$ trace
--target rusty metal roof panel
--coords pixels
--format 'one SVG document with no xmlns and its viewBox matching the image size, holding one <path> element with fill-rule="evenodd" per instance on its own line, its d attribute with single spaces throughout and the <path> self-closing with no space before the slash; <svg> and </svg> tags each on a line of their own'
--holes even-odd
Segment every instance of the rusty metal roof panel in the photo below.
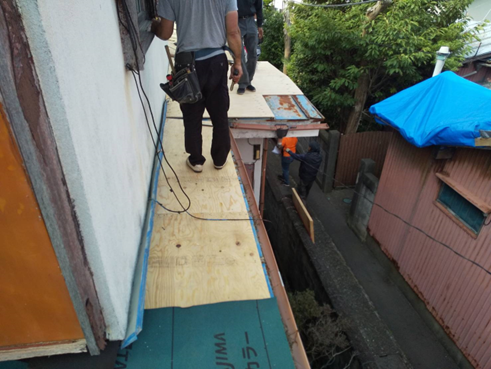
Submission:
<svg viewBox="0 0 491 369">
<path fill-rule="evenodd" d="M 295 101 L 306 114 L 310 119 L 319 120 L 323 120 L 324 118 L 322 115 L 315 107 L 305 95 L 297 95 L 292 97 Z"/>
<path fill-rule="evenodd" d="M 323 117 L 309 100 L 303 95 L 269 95 L 264 97 L 267 103 L 274 115 L 274 120 L 279 121 L 319 121 L 323 119 Z"/>
</svg>

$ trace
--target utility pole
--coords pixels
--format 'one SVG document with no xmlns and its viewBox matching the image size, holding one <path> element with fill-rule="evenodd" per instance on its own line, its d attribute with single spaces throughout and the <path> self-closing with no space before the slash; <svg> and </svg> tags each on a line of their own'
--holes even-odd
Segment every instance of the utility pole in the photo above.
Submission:
<svg viewBox="0 0 491 369">
<path fill-rule="evenodd" d="M 366 101 L 370 85 L 370 77 L 367 71 L 362 70 L 358 80 L 357 86 L 354 97 L 355 101 L 352 111 L 350 115 L 344 132 L 345 134 L 356 133 Z M 366 17 L 366 24 L 370 23 L 392 3 L 392 0 L 380 0 L 372 7 L 367 10 Z M 368 31 L 364 27 L 361 37 L 365 37 Z M 367 64 L 364 60 L 360 66 L 364 68 Z"/>
<path fill-rule="evenodd" d="M 284 22 L 285 20 L 284 33 L 284 54 L 283 73 L 286 74 L 287 72 L 287 66 L 289 62 L 291 54 L 291 38 L 289 33 L 290 25 L 291 25 L 290 20 L 289 13 L 288 4 L 287 0 L 284 0 L 283 2 Z"/>
</svg>

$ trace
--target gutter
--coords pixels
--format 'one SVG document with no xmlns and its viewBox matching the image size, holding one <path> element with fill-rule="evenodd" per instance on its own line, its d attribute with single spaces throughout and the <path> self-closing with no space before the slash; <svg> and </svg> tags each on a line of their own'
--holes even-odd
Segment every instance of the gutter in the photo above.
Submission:
<svg viewBox="0 0 491 369">
<path fill-rule="evenodd" d="M 231 128 L 238 129 L 252 130 L 267 131 L 275 131 L 278 129 L 278 125 L 284 126 L 288 126 L 289 130 L 292 131 L 313 130 L 328 129 L 329 127 L 327 123 L 307 124 L 301 124 L 289 126 L 288 124 L 284 123 L 276 123 L 275 125 L 261 124 L 246 123 L 232 122 L 231 124 Z"/>
<path fill-rule="evenodd" d="M 310 365 L 298 330 L 280 274 L 270 241 L 265 228 L 263 221 L 259 220 L 254 220 L 259 241 L 261 246 L 270 279 L 273 292 L 277 300 L 280 313 L 285 329 L 296 369 L 310 369 Z M 245 167 L 235 140 L 230 129 L 231 147 L 235 157 L 238 169 L 252 216 L 255 219 L 262 219 L 255 199 L 253 190 Z"/>
</svg>

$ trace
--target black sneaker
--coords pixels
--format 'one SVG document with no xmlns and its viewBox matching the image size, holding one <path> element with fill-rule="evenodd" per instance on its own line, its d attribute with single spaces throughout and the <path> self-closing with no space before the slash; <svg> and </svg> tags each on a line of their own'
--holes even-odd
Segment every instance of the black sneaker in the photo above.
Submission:
<svg viewBox="0 0 491 369">
<path fill-rule="evenodd" d="M 237 91 L 237 94 L 242 95 L 245 93 L 245 88 L 241 87 L 239 87 Z"/>
<path fill-rule="evenodd" d="M 246 88 L 248 91 L 255 92 L 256 90 L 257 89 L 253 86 L 252 85 L 248 85 Z"/>
<path fill-rule="evenodd" d="M 216 165 L 214 164 L 215 169 L 219 170 L 223 168 L 224 168 L 228 161 L 228 156 L 224 164 L 220 165 Z"/>
</svg>

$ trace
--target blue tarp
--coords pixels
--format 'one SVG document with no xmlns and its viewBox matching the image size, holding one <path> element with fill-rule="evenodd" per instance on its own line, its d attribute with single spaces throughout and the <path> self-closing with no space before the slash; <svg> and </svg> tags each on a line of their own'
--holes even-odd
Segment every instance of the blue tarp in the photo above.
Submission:
<svg viewBox="0 0 491 369">
<path fill-rule="evenodd" d="M 434 145 L 475 147 L 475 138 L 481 137 L 479 130 L 491 131 L 491 91 L 475 83 L 458 76 L 452 72 L 444 72 L 438 76 L 428 79 L 370 107 L 370 113 L 374 115 L 378 124 L 389 125 L 397 129 L 407 141 L 418 147 L 422 147 Z"/>
</svg>

